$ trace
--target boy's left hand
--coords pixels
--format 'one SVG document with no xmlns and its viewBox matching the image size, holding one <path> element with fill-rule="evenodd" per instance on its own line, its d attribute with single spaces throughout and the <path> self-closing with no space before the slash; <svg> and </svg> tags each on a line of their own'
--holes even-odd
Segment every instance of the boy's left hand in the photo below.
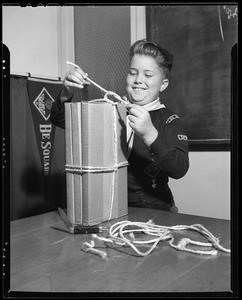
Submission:
<svg viewBox="0 0 242 300">
<path fill-rule="evenodd" d="M 129 112 L 128 118 L 130 122 L 129 123 L 130 126 L 135 132 L 137 134 L 141 137 L 146 145 L 149 146 L 154 142 L 158 135 L 158 131 L 157 130 L 154 126 L 151 120 L 149 112 L 143 107 L 139 105 L 133 104 L 127 104 L 126 107 Z"/>
</svg>

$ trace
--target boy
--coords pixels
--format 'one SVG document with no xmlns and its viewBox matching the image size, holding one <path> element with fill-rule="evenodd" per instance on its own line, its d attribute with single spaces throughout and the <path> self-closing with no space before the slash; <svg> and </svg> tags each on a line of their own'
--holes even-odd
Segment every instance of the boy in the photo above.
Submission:
<svg viewBox="0 0 242 300">
<path fill-rule="evenodd" d="M 178 115 L 168 109 L 160 101 L 159 94 L 169 86 L 169 74 L 172 67 L 173 56 L 168 51 L 153 43 L 142 40 L 136 42 L 131 46 L 130 53 L 130 68 L 127 77 L 127 95 L 128 101 L 127 108 L 129 112 L 127 128 L 129 153 L 128 180 L 128 205 L 131 206 L 153 208 L 165 210 L 173 212 L 177 211 L 171 191 L 168 185 L 169 177 L 177 179 L 183 177 L 186 173 L 189 167 L 188 148 L 188 139 L 184 132 L 181 120 Z M 54 125 L 64 128 L 64 101 L 71 101 L 73 94 L 78 90 L 82 89 L 86 85 L 90 84 L 86 79 L 88 75 L 79 68 L 76 68 L 68 73 L 64 81 L 64 86 L 59 98 L 52 106 L 51 120 Z"/>
</svg>

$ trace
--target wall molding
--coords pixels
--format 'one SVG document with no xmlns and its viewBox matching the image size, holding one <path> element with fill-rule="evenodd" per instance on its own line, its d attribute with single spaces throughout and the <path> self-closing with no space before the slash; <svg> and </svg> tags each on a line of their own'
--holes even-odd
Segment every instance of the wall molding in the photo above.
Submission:
<svg viewBox="0 0 242 300">
<path fill-rule="evenodd" d="M 58 31 L 58 62 L 59 68 L 58 72 L 60 76 L 63 80 L 67 71 L 67 67 L 66 62 L 67 60 L 73 62 L 75 62 L 75 54 L 74 47 L 75 43 L 74 38 L 74 7 L 72 6 L 63 6 L 58 8 L 58 27 L 57 25 Z"/>
<path fill-rule="evenodd" d="M 130 10 L 131 28 L 131 46 L 135 41 L 146 38 L 146 21 L 145 6 L 130 6 Z"/>
</svg>

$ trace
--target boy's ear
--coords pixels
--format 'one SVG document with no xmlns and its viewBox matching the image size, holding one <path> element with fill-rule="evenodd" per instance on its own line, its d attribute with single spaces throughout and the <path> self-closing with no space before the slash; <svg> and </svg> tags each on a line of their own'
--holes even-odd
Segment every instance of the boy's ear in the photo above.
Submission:
<svg viewBox="0 0 242 300">
<path fill-rule="evenodd" d="M 168 86 L 169 84 L 169 80 L 168 79 L 164 79 L 162 83 L 160 88 L 160 92 L 164 91 Z"/>
</svg>

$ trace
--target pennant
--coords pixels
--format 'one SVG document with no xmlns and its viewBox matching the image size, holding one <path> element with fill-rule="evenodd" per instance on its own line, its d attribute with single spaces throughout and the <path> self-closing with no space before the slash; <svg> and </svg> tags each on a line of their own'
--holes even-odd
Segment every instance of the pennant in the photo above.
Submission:
<svg viewBox="0 0 242 300">
<path fill-rule="evenodd" d="M 43 178 L 45 193 L 45 198 L 46 202 L 49 188 L 49 181 L 51 169 L 52 153 L 54 138 L 55 130 L 55 126 L 51 124 L 50 119 L 50 114 L 52 105 L 55 100 L 60 92 L 62 87 L 63 83 L 62 81 L 53 81 L 29 77 L 27 85 L 28 89 L 29 98 L 33 121 L 36 135 L 36 140 L 39 152 L 43 173 Z"/>
</svg>

